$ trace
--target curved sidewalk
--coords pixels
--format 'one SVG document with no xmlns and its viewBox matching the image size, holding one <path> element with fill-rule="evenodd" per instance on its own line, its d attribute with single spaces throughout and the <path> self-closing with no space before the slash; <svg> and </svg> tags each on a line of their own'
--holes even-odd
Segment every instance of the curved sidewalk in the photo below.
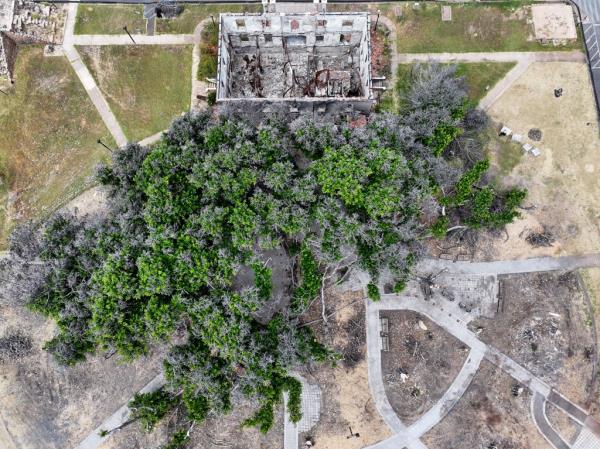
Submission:
<svg viewBox="0 0 600 449">
<path fill-rule="evenodd" d="M 531 405 L 531 413 L 535 424 L 539 431 L 550 444 L 556 449 L 570 449 L 570 447 L 554 429 L 549 422 L 545 410 L 546 400 L 540 393 L 535 393 L 532 398 Z"/>
<path fill-rule="evenodd" d="M 369 367 L 369 383 L 378 411 L 396 435 L 372 446 L 367 449 L 395 449 L 405 447 L 424 446 L 419 438 L 441 420 L 459 400 L 467 389 L 483 358 L 496 365 L 544 401 L 548 400 L 572 418 L 594 431 L 596 423 L 587 412 L 563 396 L 524 367 L 496 349 L 486 344 L 467 328 L 467 323 L 473 318 L 454 304 L 438 304 L 415 297 L 403 297 L 391 295 L 382 295 L 381 301 L 375 302 L 366 299 L 367 319 L 367 343 Z M 414 424 L 407 428 L 394 412 L 387 398 L 383 382 L 379 336 L 379 314 L 380 310 L 410 310 L 424 315 L 471 348 L 469 358 L 452 384 L 440 401 Z M 591 258 L 584 258 L 567 259 L 568 264 L 593 261 L 597 262 L 600 256 L 593 254 Z M 556 265 L 548 263 L 548 268 Z M 543 433 L 548 429 L 542 426 Z M 536 418 L 540 418 L 538 409 Z M 565 449 L 557 445 L 556 449 Z M 564 262 L 557 265 L 563 267 Z"/>
<path fill-rule="evenodd" d="M 386 396 L 381 366 L 381 352 L 379 340 L 379 310 L 411 310 L 419 312 L 428 317 L 443 327 L 439 322 L 442 318 L 443 309 L 435 309 L 426 307 L 426 303 L 417 298 L 400 298 L 395 295 L 383 295 L 381 301 L 375 302 L 366 299 L 367 329 L 367 344 L 369 383 L 376 407 L 384 420 L 396 435 L 369 447 L 368 449 L 425 448 L 426 446 L 420 441 L 420 437 L 441 421 L 460 399 L 468 387 L 485 355 L 485 345 L 477 339 L 461 333 L 460 339 L 472 348 L 469 355 L 461 370 L 441 399 L 412 425 L 408 427 L 403 424 L 394 411 Z M 467 316 L 462 316 L 463 312 L 459 310 L 453 315 L 447 315 L 452 319 L 466 324 Z"/>
</svg>

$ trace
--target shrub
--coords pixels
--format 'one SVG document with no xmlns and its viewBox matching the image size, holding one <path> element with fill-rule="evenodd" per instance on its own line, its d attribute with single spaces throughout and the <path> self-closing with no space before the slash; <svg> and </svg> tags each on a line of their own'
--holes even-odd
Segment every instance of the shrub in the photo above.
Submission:
<svg viewBox="0 0 600 449">
<path fill-rule="evenodd" d="M 162 389 L 149 393 L 139 393 L 134 396 L 133 400 L 129 403 L 132 419 L 139 420 L 143 428 L 147 431 L 151 431 L 155 426 L 171 409 L 174 405 L 175 401 L 171 394 Z"/>
<path fill-rule="evenodd" d="M 213 106 L 216 102 L 216 91 L 214 90 L 212 90 L 208 92 L 207 97 L 207 102 L 208 106 Z"/>
<path fill-rule="evenodd" d="M 294 292 L 291 305 L 292 311 L 299 313 L 305 310 L 313 299 L 317 296 L 321 287 L 322 275 L 319 270 L 318 263 L 307 244 L 303 244 L 300 251 L 299 260 L 299 264 L 301 276 L 300 284 Z"/>
<path fill-rule="evenodd" d="M 449 224 L 449 220 L 447 216 L 441 216 L 430 228 L 432 235 L 437 238 L 443 238 L 446 234 Z"/>
<path fill-rule="evenodd" d="M 186 430 L 180 429 L 174 433 L 170 440 L 167 444 L 162 447 L 162 449 L 182 449 L 185 445 L 189 438 Z"/>
<path fill-rule="evenodd" d="M 285 385 L 284 389 L 288 392 L 288 403 L 287 405 L 290 416 L 290 420 L 295 423 L 299 422 L 302 416 L 301 409 L 301 401 L 302 385 L 300 381 L 292 377 L 287 377 L 285 381 Z"/>
<path fill-rule="evenodd" d="M 381 298 L 379 289 L 376 284 L 372 283 L 367 284 L 367 295 L 371 300 L 375 301 L 379 301 Z"/>
</svg>

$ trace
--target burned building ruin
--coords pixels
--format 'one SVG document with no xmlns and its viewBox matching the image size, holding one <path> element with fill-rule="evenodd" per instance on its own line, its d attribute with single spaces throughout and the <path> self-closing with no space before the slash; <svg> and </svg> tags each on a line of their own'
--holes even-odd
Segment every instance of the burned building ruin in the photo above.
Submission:
<svg viewBox="0 0 600 449">
<path fill-rule="evenodd" d="M 218 68 L 216 98 L 219 103 L 268 103 L 289 104 L 290 112 L 318 112 L 325 113 L 341 109 L 368 112 L 374 101 L 371 83 L 370 26 L 368 13 L 311 13 L 298 14 L 267 13 L 259 14 L 220 14 Z"/>
<path fill-rule="evenodd" d="M 19 45 L 28 44 L 46 44 L 52 47 L 62 42 L 66 17 L 66 5 L 47 4 L 33 0 L 0 0 L 0 81 L 7 79 L 12 79 L 13 72 Z"/>
</svg>

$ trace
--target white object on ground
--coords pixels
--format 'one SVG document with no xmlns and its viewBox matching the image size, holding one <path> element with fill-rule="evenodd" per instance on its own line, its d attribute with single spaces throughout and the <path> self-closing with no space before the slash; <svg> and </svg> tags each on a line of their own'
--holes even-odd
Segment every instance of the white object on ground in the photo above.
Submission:
<svg viewBox="0 0 600 449">
<path fill-rule="evenodd" d="M 527 143 L 526 143 L 522 145 L 523 150 L 526 152 L 532 151 L 533 147 L 531 144 Z"/>
<path fill-rule="evenodd" d="M 531 151 L 532 155 L 536 157 L 538 157 L 541 153 L 539 149 L 537 148 L 533 148 Z"/>
<path fill-rule="evenodd" d="M 442 11 L 441 9 L 442 17 L 442 21 L 447 22 L 452 20 L 452 13 L 451 6 L 442 6 Z"/>
<path fill-rule="evenodd" d="M 512 137 L 512 141 L 521 143 L 520 142 L 522 141 L 522 135 L 518 134 L 513 134 Z"/>
<path fill-rule="evenodd" d="M 500 131 L 500 135 L 510 136 L 512 134 L 512 130 L 509 128 L 503 125 Z"/>
</svg>

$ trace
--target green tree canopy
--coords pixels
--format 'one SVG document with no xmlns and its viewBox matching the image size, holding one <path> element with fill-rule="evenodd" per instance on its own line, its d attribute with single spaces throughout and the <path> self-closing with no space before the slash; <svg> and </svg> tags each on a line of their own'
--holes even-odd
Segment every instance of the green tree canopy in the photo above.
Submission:
<svg viewBox="0 0 600 449">
<path fill-rule="evenodd" d="M 268 117 L 257 127 L 237 118 L 214 118 L 210 113 L 190 114 L 176 120 L 160 142 L 150 148 L 131 144 L 115 152 L 112 164 L 99 168 L 98 179 L 108 191 L 110 207 L 105 215 L 80 218 L 62 214 L 47 222 L 39 251 L 24 251 L 21 237 L 12 241 L 17 254 L 45 259 L 47 274 L 30 301 L 31 307 L 57 320 L 60 333 L 46 345 L 61 363 L 76 363 L 97 350 L 115 351 L 128 360 L 147 352 L 154 343 L 170 341 L 175 329 L 185 329 L 185 342 L 172 344 L 164 364 L 169 387 L 163 392 L 136 398 L 132 405 L 148 429 L 172 407 L 184 407 L 190 420 L 202 421 L 209 412 L 227 413 L 234 405 L 234 389 L 258 401 L 257 413 L 245 423 L 268 431 L 284 391 L 290 392 L 292 419 L 300 419 L 300 384 L 289 372 L 303 364 L 336 360 L 336 355 L 318 342 L 308 327 L 298 326 L 302 315 L 322 288 L 324 269 L 333 265 L 339 268 L 354 263 L 371 276 L 367 295 L 376 301 L 379 297 L 377 282 L 382 269 L 389 270 L 396 279 L 396 290 L 401 291 L 415 262 L 423 253 L 423 242 L 432 236 L 442 236 L 455 221 L 476 228 L 502 225 L 514 219 L 524 191 L 497 192 L 482 178 L 489 165 L 485 159 L 474 163 L 446 152 L 447 142 L 472 129 L 467 123 L 481 121 L 465 116 L 465 91 L 450 69 L 420 71 L 404 115 L 372 115 L 364 128 L 315 122 L 306 115 L 290 124 Z M 293 279 L 285 279 L 280 266 L 292 265 Z M 188 435 L 177 434 L 182 443 Z"/>
</svg>

